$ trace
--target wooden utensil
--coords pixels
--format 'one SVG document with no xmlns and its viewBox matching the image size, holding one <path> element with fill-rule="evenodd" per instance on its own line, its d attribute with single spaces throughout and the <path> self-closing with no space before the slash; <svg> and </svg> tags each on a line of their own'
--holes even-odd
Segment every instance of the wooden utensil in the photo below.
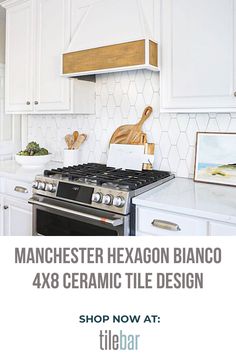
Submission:
<svg viewBox="0 0 236 354">
<path fill-rule="evenodd" d="M 79 149 L 80 147 L 86 139 L 87 137 L 87 135 L 85 134 L 80 134 L 77 139 L 75 143 L 74 143 L 72 148 L 75 149 Z"/>
<path fill-rule="evenodd" d="M 146 107 L 143 113 L 142 117 L 138 123 L 134 125 L 125 125 L 118 127 L 114 133 L 113 134 L 110 140 L 110 144 L 139 144 L 143 143 L 141 142 L 144 138 L 144 134 L 141 129 L 142 129 L 142 126 L 147 119 L 149 118 L 153 111 L 152 107 L 148 106 L 149 107 Z"/>
<path fill-rule="evenodd" d="M 65 139 L 67 146 L 69 150 L 73 148 L 72 147 L 74 143 L 74 139 L 73 135 L 69 134 L 68 133 L 65 137 Z"/>
<path fill-rule="evenodd" d="M 79 136 L 79 132 L 78 131 L 74 131 L 73 134 L 74 144 L 76 142 Z"/>
</svg>

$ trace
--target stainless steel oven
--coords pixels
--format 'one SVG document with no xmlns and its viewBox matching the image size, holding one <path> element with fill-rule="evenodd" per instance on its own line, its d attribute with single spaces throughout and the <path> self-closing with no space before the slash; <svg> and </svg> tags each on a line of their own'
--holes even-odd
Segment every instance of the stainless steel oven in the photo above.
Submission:
<svg viewBox="0 0 236 354">
<path fill-rule="evenodd" d="M 109 212 L 80 205 L 43 196 L 34 195 L 28 202 L 33 205 L 33 235 L 36 236 L 126 236 L 130 235 L 130 215 L 122 215 L 111 212 Z"/>
</svg>

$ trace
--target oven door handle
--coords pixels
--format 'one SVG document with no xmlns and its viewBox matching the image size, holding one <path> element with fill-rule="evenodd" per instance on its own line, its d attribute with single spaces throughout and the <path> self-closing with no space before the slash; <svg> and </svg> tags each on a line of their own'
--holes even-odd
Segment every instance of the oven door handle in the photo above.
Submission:
<svg viewBox="0 0 236 354">
<path fill-rule="evenodd" d="M 103 217 L 99 217 L 97 216 L 84 213 L 67 209 L 59 206 L 55 206 L 50 204 L 38 201 L 32 198 L 27 201 L 31 204 L 34 205 L 36 205 L 46 207 L 50 209 L 57 210 L 70 214 L 78 216 L 80 216 L 89 220 L 92 220 L 100 222 L 105 224 L 109 224 L 115 227 L 119 226 L 123 224 L 123 218 L 115 219 L 114 220 Z"/>
</svg>

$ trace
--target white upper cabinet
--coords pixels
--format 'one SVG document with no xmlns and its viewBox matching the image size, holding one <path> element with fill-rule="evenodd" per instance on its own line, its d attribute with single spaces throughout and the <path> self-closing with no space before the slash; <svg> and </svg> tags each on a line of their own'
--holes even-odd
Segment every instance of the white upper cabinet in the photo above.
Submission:
<svg viewBox="0 0 236 354">
<path fill-rule="evenodd" d="M 95 86 L 93 82 L 65 78 L 61 76 L 61 56 L 67 45 L 69 40 L 70 31 L 69 0 L 8 0 L 2 4 L 7 9 L 6 66 L 6 113 L 50 113 L 70 113 L 91 114 L 95 112 Z"/>
<path fill-rule="evenodd" d="M 7 12 L 6 45 L 6 81 L 5 104 L 6 111 L 19 112 L 17 111 L 26 112 L 31 112 L 33 109 L 32 105 L 33 95 L 32 80 L 31 80 L 33 72 L 33 55 L 32 48 L 33 42 L 32 21 L 33 9 L 32 2 L 30 1 L 20 2 L 9 8 Z"/>
<path fill-rule="evenodd" d="M 60 76 L 61 66 L 60 58 L 66 44 L 65 23 L 66 18 L 65 15 L 64 0 L 37 0 L 36 5 L 36 11 L 37 15 L 36 20 L 36 63 L 36 80 L 35 103 L 37 111 L 66 110 L 70 110 L 69 90 L 70 82 Z"/>
<path fill-rule="evenodd" d="M 236 0 L 164 0 L 162 3 L 162 46 L 161 63 L 160 67 L 161 71 L 161 111 L 188 112 L 236 112 L 236 106 Z"/>
</svg>

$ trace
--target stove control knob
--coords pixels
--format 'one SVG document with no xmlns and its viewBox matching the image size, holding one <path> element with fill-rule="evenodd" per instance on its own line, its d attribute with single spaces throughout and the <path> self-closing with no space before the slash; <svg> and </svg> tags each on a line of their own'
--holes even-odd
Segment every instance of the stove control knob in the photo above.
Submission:
<svg viewBox="0 0 236 354">
<path fill-rule="evenodd" d="M 32 188 L 37 189 L 38 189 L 39 182 L 38 181 L 34 181 L 32 185 Z"/>
<path fill-rule="evenodd" d="M 113 200 L 113 196 L 109 194 L 108 194 L 104 196 L 102 202 L 104 203 L 102 204 L 108 205 L 112 205 Z"/>
<path fill-rule="evenodd" d="M 122 196 L 118 196 L 116 197 L 115 197 L 113 201 L 113 205 L 116 207 L 121 208 L 125 205 L 125 200 Z"/>
<path fill-rule="evenodd" d="M 39 182 L 38 184 L 38 188 L 37 189 L 41 190 L 45 190 L 46 185 L 45 182 Z"/>
<path fill-rule="evenodd" d="M 56 186 L 51 183 L 46 183 L 45 191 L 52 192 L 52 193 L 56 191 Z"/>
<path fill-rule="evenodd" d="M 99 203 L 101 203 L 103 199 L 103 197 L 102 193 L 96 192 L 98 193 L 94 193 L 92 196 L 92 202 Z"/>
</svg>

